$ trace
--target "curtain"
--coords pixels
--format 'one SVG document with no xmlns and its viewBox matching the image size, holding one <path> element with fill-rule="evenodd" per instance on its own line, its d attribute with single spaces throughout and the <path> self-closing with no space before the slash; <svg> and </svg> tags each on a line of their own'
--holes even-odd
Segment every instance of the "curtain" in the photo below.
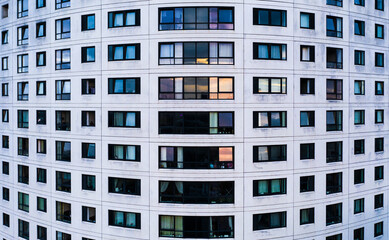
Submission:
<svg viewBox="0 0 389 240">
<path fill-rule="evenodd" d="M 280 93 L 281 91 L 281 79 L 279 78 L 273 78 L 271 81 L 271 92 L 274 93 Z"/>
<path fill-rule="evenodd" d="M 308 113 L 306 112 L 301 112 L 301 117 L 300 115 L 301 119 L 300 118 L 301 123 L 299 123 L 303 126 L 305 125 L 309 125 L 308 117 Z"/>
<path fill-rule="evenodd" d="M 259 147 L 258 148 L 258 160 L 260 161 L 264 161 L 269 160 L 269 155 L 268 148 L 265 146 L 261 146 Z"/>
<path fill-rule="evenodd" d="M 377 92 L 378 94 L 382 94 L 383 90 L 382 88 L 382 84 L 380 83 L 375 84 L 377 85 Z"/>
<path fill-rule="evenodd" d="M 360 123 L 361 121 L 361 115 L 359 111 L 357 112 L 356 110 L 354 113 L 354 122 L 356 123 Z"/>
<path fill-rule="evenodd" d="M 259 45 L 258 46 L 258 56 L 259 58 L 263 58 L 265 59 L 269 58 L 268 51 L 268 46 L 266 45 L 261 45 L 263 44 Z"/>
<path fill-rule="evenodd" d="M 265 180 L 261 180 L 263 181 L 258 181 L 258 191 L 259 195 L 267 194 L 269 192 L 268 185 L 267 181 Z"/>
<path fill-rule="evenodd" d="M 303 211 L 301 211 L 301 221 L 302 223 L 306 223 L 309 222 L 309 211 L 305 210 Z"/>
<path fill-rule="evenodd" d="M 126 160 L 136 160 L 136 147 L 134 146 L 127 146 L 126 153 Z"/>
<path fill-rule="evenodd" d="M 175 182 L 176 188 L 179 193 L 183 194 L 183 182 Z"/>
<path fill-rule="evenodd" d="M 87 156 L 90 157 L 94 157 L 95 153 L 95 144 L 89 144 L 88 149 Z"/>
<path fill-rule="evenodd" d="M 211 128 L 216 127 L 218 127 L 218 116 L 216 112 L 211 112 L 210 114 L 210 118 L 209 122 L 211 123 L 209 123 Z"/>
<path fill-rule="evenodd" d="M 23 38 L 21 39 L 28 39 L 28 31 L 29 33 L 28 28 L 25 28 L 23 34 Z"/>
<path fill-rule="evenodd" d="M 136 55 L 135 57 L 135 46 L 127 46 L 126 49 L 126 58 L 124 59 L 135 59 Z"/>
<path fill-rule="evenodd" d="M 23 90 L 23 94 L 26 95 L 30 94 L 29 93 L 29 89 L 28 84 L 27 82 L 24 86 Z"/>
<path fill-rule="evenodd" d="M 111 80 L 114 81 L 114 92 L 117 93 L 122 93 L 124 88 L 124 84 L 123 86 L 124 80 L 122 79 L 116 79 Z"/>
<path fill-rule="evenodd" d="M 161 216 L 161 229 L 166 230 L 174 230 L 174 216 Z"/>
<path fill-rule="evenodd" d="M 126 122 L 125 126 L 135 126 L 136 124 L 136 117 L 134 112 L 127 112 L 126 115 Z"/>
<path fill-rule="evenodd" d="M 125 83 L 126 88 L 125 92 L 128 93 L 135 93 L 136 89 L 135 79 L 126 79 L 126 85 Z"/>
<path fill-rule="evenodd" d="M 124 114 L 120 112 L 114 112 L 114 126 L 123 126 L 124 120 Z"/>
<path fill-rule="evenodd" d="M 309 15 L 307 14 L 301 14 L 300 17 L 301 15 L 300 21 L 301 21 L 300 23 L 301 27 L 308 28 L 309 26 Z"/>
<path fill-rule="evenodd" d="M 183 217 L 181 216 L 176 216 L 175 219 L 175 237 L 183 237 Z"/>
<path fill-rule="evenodd" d="M 273 179 L 275 180 L 271 180 L 271 192 L 273 193 L 277 193 L 281 192 L 281 180 L 279 179 Z"/>
<path fill-rule="evenodd" d="M 70 81 L 64 81 L 63 84 L 63 88 L 62 93 L 69 94 L 70 94 L 71 91 L 70 86 Z"/>
<path fill-rule="evenodd" d="M 115 46 L 114 49 L 114 59 L 117 60 L 123 59 L 123 46 Z"/>
<path fill-rule="evenodd" d="M 303 61 L 307 61 L 309 60 L 310 52 L 310 48 L 308 47 L 303 47 L 302 50 L 302 59 Z"/>
<path fill-rule="evenodd" d="M 359 83 L 361 82 L 354 82 L 354 92 L 357 94 L 361 94 L 361 88 Z"/>
<path fill-rule="evenodd" d="M 270 226 L 274 227 L 282 225 L 279 223 L 281 222 L 280 215 L 281 214 L 271 214 L 270 217 Z"/>
<path fill-rule="evenodd" d="M 132 26 L 135 25 L 135 14 L 136 16 L 135 12 L 129 12 L 128 14 L 127 12 L 126 19 L 126 24 L 124 25 L 128 26 Z"/>
<path fill-rule="evenodd" d="M 136 215 L 132 213 L 127 213 L 126 216 L 126 225 L 130 227 L 136 226 Z"/>
<path fill-rule="evenodd" d="M 174 58 L 174 44 L 161 44 L 160 49 L 161 47 L 160 52 L 161 50 L 160 54 L 160 57 L 165 58 Z"/>
<path fill-rule="evenodd" d="M 279 112 L 272 112 L 271 115 L 271 125 L 274 126 L 281 126 L 281 113 Z"/>
<path fill-rule="evenodd" d="M 116 13 L 118 14 L 114 14 L 114 26 L 123 26 L 123 13 Z"/>
<path fill-rule="evenodd" d="M 119 145 L 114 145 L 114 158 L 117 159 L 124 159 L 124 151 L 123 146 Z"/>
<path fill-rule="evenodd" d="M 23 121 L 24 123 L 28 123 L 28 115 L 29 117 L 28 112 L 23 112 Z"/>
<path fill-rule="evenodd" d="M 269 80 L 266 78 L 259 78 L 258 81 L 258 92 L 261 93 L 261 92 L 268 93 L 269 91 Z"/>
<path fill-rule="evenodd" d="M 258 126 L 261 127 L 267 127 L 269 124 L 268 120 L 268 116 L 267 112 L 262 112 L 258 114 Z"/>
<path fill-rule="evenodd" d="M 165 147 L 161 147 L 160 152 L 160 161 L 167 161 L 167 149 L 169 148 Z"/>
<path fill-rule="evenodd" d="M 230 43 L 219 43 L 219 57 L 233 57 L 233 45 Z"/>
<path fill-rule="evenodd" d="M 41 66 L 43 65 L 44 55 L 43 54 L 39 54 L 38 61 L 38 65 Z"/>
<path fill-rule="evenodd" d="M 279 45 L 271 45 L 271 59 L 281 59 L 281 50 Z"/>
<path fill-rule="evenodd" d="M 178 168 L 182 168 L 184 167 L 183 164 L 183 147 L 177 147 L 177 166 Z M 173 156 L 173 162 L 174 160 L 174 155 Z M 174 154 L 174 152 L 172 153 Z"/>
<path fill-rule="evenodd" d="M 167 189 L 169 185 L 169 182 L 160 182 L 161 190 L 162 193 L 164 193 Z"/>
<path fill-rule="evenodd" d="M 114 212 L 114 225 L 124 225 L 124 213 L 122 212 Z"/>
<path fill-rule="evenodd" d="M 43 25 L 39 25 L 38 34 L 38 36 L 43 36 L 44 25 L 43 27 Z"/>
</svg>

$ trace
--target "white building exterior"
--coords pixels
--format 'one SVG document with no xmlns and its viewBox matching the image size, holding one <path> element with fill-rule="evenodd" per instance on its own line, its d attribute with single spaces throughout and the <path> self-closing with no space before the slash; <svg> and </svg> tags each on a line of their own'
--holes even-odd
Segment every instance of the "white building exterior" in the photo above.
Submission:
<svg viewBox="0 0 389 240">
<path fill-rule="evenodd" d="M 8 82 L 8 96 L 0 95 L 0 110 L 8 110 L 9 122 L 0 121 L 0 135 L 9 137 L 9 147 L 0 147 L 0 161 L 9 163 L 9 173 L 0 173 L 0 187 L 9 189 L 9 200 L 0 199 L 0 235 L 2 239 L 27 239 L 20 236 L 19 219 L 29 223 L 28 239 L 37 239 L 37 225 L 47 229 L 47 239 L 62 239 L 57 232 L 69 233 L 72 240 L 91 239 L 117 240 L 132 239 L 174 239 L 160 235 L 160 215 L 189 216 L 233 216 L 233 235 L 225 239 L 263 240 L 268 239 L 288 240 L 297 239 L 354 239 L 355 229 L 364 228 L 364 239 L 388 239 L 388 200 L 389 118 L 388 50 L 389 2 L 385 1 L 384 10 L 377 10 L 374 1 L 367 1 L 365 6 L 356 5 L 353 0 L 344 0 L 341 7 L 327 4 L 325 0 L 243 1 L 239 0 L 191 1 L 163 0 L 135 1 L 114 0 L 70 1 L 70 7 L 56 9 L 56 0 L 46 0 L 45 7 L 37 9 L 36 0 L 28 0 L 28 16 L 17 18 L 17 0 L 0 0 L 3 15 L 0 19 L 0 32 L 8 31 L 9 42 L 0 45 L 0 58 L 8 57 L 8 69 L 0 70 L 0 85 Z M 233 100 L 159 100 L 159 77 L 197 77 L 234 77 Z M 233 65 L 159 65 L 159 44 L 165 42 L 234 42 Z M 234 28 L 230 30 L 177 30 L 159 31 L 159 9 L 181 7 L 233 7 Z M 202 204 L 160 203 L 159 181 L 234 181 L 234 203 L 222 204 Z M 159 112 L 234 112 L 234 134 L 159 134 Z M 234 169 L 162 169 L 159 162 L 161 146 L 188 147 L 234 147 Z M 286 78 L 286 94 L 253 94 L 253 77 Z M 253 58 L 254 43 L 287 44 L 286 60 L 261 60 Z M 132 61 L 108 61 L 108 45 L 140 43 L 140 59 Z M 286 111 L 286 127 L 253 128 L 254 111 Z M 140 128 L 121 128 L 109 127 L 108 111 L 140 111 Z M 253 25 L 253 13 L 256 8 L 286 11 L 286 26 Z M 140 26 L 109 28 L 108 12 L 140 9 Z M 108 160 L 108 144 L 140 145 L 140 161 L 122 161 Z M 286 161 L 253 162 L 254 146 L 286 145 Z M 285 193 L 268 196 L 253 196 L 253 180 L 276 179 L 286 178 Z M 140 78 L 140 94 L 108 94 L 108 78 Z M 108 177 L 140 179 L 140 195 L 109 193 Z M 253 215 L 286 211 L 284 226 L 254 231 Z M 140 228 L 131 228 L 109 225 L 109 210 L 113 210 L 140 214 Z M 342 38 L 328 36 L 326 19 L 329 15 L 342 18 Z M 327 47 L 342 49 L 342 69 L 327 68 Z M 56 131 L 56 111 L 71 111 L 71 131 Z M 342 79 L 341 100 L 328 100 L 327 79 Z M 71 142 L 71 161 L 56 161 L 56 141 Z M 327 142 L 342 142 L 342 161 L 327 162 Z M 328 194 L 326 174 L 342 172 L 341 192 Z M 70 49 L 70 69 L 56 70 L 55 50 Z M 70 100 L 56 100 L 56 80 L 71 80 Z M 327 131 L 327 111 L 342 111 L 341 131 Z M 56 187 L 56 171 L 71 173 L 71 192 L 58 191 Z M 56 19 L 70 18 L 70 38 L 56 40 Z M 58 220 L 56 214 L 56 201 L 71 204 L 71 223 Z M 326 205 L 342 203 L 340 223 L 328 224 Z M 300 111 L 314 111 L 314 127 L 300 127 Z M 300 160 L 300 144 L 314 143 L 314 159 Z M 314 176 L 314 191 L 300 193 L 300 176 Z M 314 29 L 301 29 L 300 12 L 314 13 Z M 300 225 L 300 209 L 314 208 L 314 223 Z M 95 62 L 82 63 L 81 47 L 95 46 Z M 301 62 L 301 45 L 314 46 L 314 62 Z M 82 15 L 95 14 L 95 30 L 82 31 Z M 314 78 L 314 94 L 301 94 L 301 78 Z M 82 174 L 95 175 L 95 191 L 82 190 Z M 95 111 L 95 127 L 82 126 L 82 111 Z M 82 158 L 82 143 L 95 143 L 95 159 Z M 18 27 L 28 25 L 28 45 L 18 46 Z M 95 79 L 95 93 L 87 95 L 82 93 L 82 79 Z M 28 54 L 28 73 L 18 73 L 17 55 Z M 95 223 L 83 221 L 82 205 L 95 208 Z M 18 87 L 19 82 L 28 82 L 28 101 L 18 101 Z M 29 194 L 29 212 L 19 209 L 18 192 Z M 18 110 L 28 110 L 28 128 L 18 128 Z M 20 137 L 29 139 L 28 156 L 19 156 L 18 141 Z M 28 166 L 28 184 L 19 182 L 18 165 Z M 364 21 L 365 36 L 355 35 L 354 20 Z M 354 110 L 365 110 L 364 124 L 355 125 Z M 364 51 L 364 66 L 355 65 L 354 50 Z M 47 183 L 37 182 L 37 168 L 47 169 Z M 355 154 L 354 140 L 364 139 L 364 154 Z M 364 80 L 364 95 L 355 95 L 355 80 Z M 37 110 L 46 110 L 46 125 L 37 125 Z M 37 210 L 37 197 L 47 198 L 47 212 Z M 354 200 L 364 198 L 364 211 L 355 215 Z M 46 36 L 37 38 L 37 24 L 46 21 Z M 45 66 L 37 67 L 36 52 L 46 52 Z M 354 170 L 364 169 L 363 183 L 355 184 Z M 38 97 L 37 81 L 46 81 L 46 94 Z M 46 154 L 38 153 L 37 138 L 46 140 Z M 384 53 L 384 67 L 376 67 L 376 53 Z M 384 25 L 384 38 L 380 39 L 376 37 L 376 24 Z M 376 138 L 384 138 L 384 151 L 376 151 Z M 383 194 L 383 207 L 375 208 L 375 195 Z M 375 110 L 384 110 L 383 123 L 377 123 Z M 383 179 L 376 179 L 376 166 L 384 168 Z M 383 95 L 377 95 L 377 86 L 377 82 L 384 82 Z M 374 225 L 383 221 L 383 235 Z M 9 214 L 9 226 L 5 226 L 3 213 Z M 8 17 L 4 17 L 4 9 L 8 3 Z M 339 234 L 341 238 L 327 238 Z"/>
</svg>

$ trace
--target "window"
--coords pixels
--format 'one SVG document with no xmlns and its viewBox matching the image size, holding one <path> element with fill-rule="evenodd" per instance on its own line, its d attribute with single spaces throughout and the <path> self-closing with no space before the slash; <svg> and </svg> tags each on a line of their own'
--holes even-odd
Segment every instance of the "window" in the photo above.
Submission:
<svg viewBox="0 0 389 240">
<path fill-rule="evenodd" d="M 254 59 L 265 60 L 287 60 L 287 45 L 285 44 L 265 43 L 253 43 L 253 57 Z"/>
<path fill-rule="evenodd" d="M 177 42 L 175 43 L 159 43 L 159 64 L 162 65 L 229 65 L 234 65 L 234 42 Z"/>
<path fill-rule="evenodd" d="M 29 167 L 27 166 L 22 165 L 18 165 L 18 182 L 20 183 L 29 184 Z"/>
<path fill-rule="evenodd" d="M 10 197 L 8 196 L 10 196 L 9 189 L 4 187 L 3 187 L 3 193 L 2 191 L 3 200 L 9 201 Z"/>
<path fill-rule="evenodd" d="M 38 211 L 47 212 L 47 199 L 41 197 L 37 197 L 37 209 Z"/>
<path fill-rule="evenodd" d="M 356 169 L 358 170 L 354 170 L 354 184 L 361 184 L 365 182 L 365 176 L 364 178 L 365 172 L 365 170 L 363 169 Z"/>
<path fill-rule="evenodd" d="M 46 81 L 37 81 L 36 84 L 36 95 L 39 96 L 45 96 L 46 94 Z"/>
<path fill-rule="evenodd" d="M 375 9 L 384 11 L 384 0 L 375 0 Z"/>
<path fill-rule="evenodd" d="M 60 49 L 62 50 L 57 50 L 55 51 L 56 55 L 56 59 L 55 64 L 56 62 L 56 70 L 70 69 L 71 67 L 70 63 L 71 59 L 70 53 L 70 49 Z"/>
<path fill-rule="evenodd" d="M 256 162 L 281 161 L 286 161 L 287 159 L 287 145 L 266 145 L 268 146 L 262 145 L 264 146 L 253 146 L 253 161 Z"/>
<path fill-rule="evenodd" d="M 2 148 L 7 149 L 9 148 L 9 136 L 7 136 L 3 135 L 2 138 Z"/>
<path fill-rule="evenodd" d="M 47 228 L 37 225 L 37 239 L 40 240 L 47 240 Z"/>
<path fill-rule="evenodd" d="M 315 158 L 315 144 L 313 143 L 307 143 L 305 144 L 300 144 L 300 160 L 313 159 Z"/>
<path fill-rule="evenodd" d="M 2 112 L 2 122 L 9 122 L 9 110 L 7 109 L 3 109 Z"/>
<path fill-rule="evenodd" d="M 355 80 L 354 83 L 354 95 L 365 95 L 365 81 L 363 80 Z"/>
<path fill-rule="evenodd" d="M 338 234 L 334 235 L 326 237 L 326 240 L 342 240 L 342 234 Z"/>
<path fill-rule="evenodd" d="M 375 84 L 375 95 L 384 95 L 384 82 L 378 81 L 376 81 Z"/>
<path fill-rule="evenodd" d="M 354 4 L 360 6 L 365 6 L 365 0 L 354 0 Z M 357 238 L 359 239 L 353 239 L 356 240 L 363 240 L 361 239 Z"/>
<path fill-rule="evenodd" d="M 326 159 L 327 163 L 334 162 L 341 162 L 342 160 L 342 142 L 327 142 L 326 145 Z"/>
<path fill-rule="evenodd" d="M 377 237 L 383 235 L 383 222 L 379 222 L 379 223 L 374 224 L 374 237 Z M 377 0 L 376 1 L 377 3 Z"/>
<path fill-rule="evenodd" d="M 90 207 L 82 206 L 82 221 L 86 222 L 95 223 L 96 223 L 96 208 Z"/>
<path fill-rule="evenodd" d="M 175 216 L 159 215 L 159 237 L 178 238 L 208 238 L 234 238 L 234 216 Z"/>
<path fill-rule="evenodd" d="M 253 114 L 253 127 L 256 128 L 282 128 L 287 126 L 287 112 L 285 111 L 258 112 L 254 111 Z"/>
<path fill-rule="evenodd" d="M 84 190 L 95 191 L 95 187 L 96 183 L 95 178 L 97 178 L 93 175 L 86 175 L 82 174 L 82 190 Z"/>
<path fill-rule="evenodd" d="M 60 141 L 56 141 L 56 160 L 61 161 L 65 161 L 70 162 L 71 160 L 71 143 L 69 142 Z"/>
<path fill-rule="evenodd" d="M 71 25 L 70 18 L 65 18 L 57 20 L 56 21 L 56 40 L 63 39 L 71 38 L 70 37 Z"/>
<path fill-rule="evenodd" d="M 339 7 L 342 7 L 343 1 L 341 0 L 326 0 L 327 5 L 331 5 Z"/>
<path fill-rule="evenodd" d="M 18 27 L 17 30 L 18 34 L 17 43 L 18 46 L 23 45 L 28 45 L 29 32 L 28 25 L 24 25 L 26 26 Z"/>
<path fill-rule="evenodd" d="M 29 126 L 29 114 L 28 110 L 18 110 L 18 128 L 28 128 Z"/>
<path fill-rule="evenodd" d="M 30 239 L 29 236 L 29 222 L 19 219 L 18 220 L 18 236 L 24 239 Z"/>
<path fill-rule="evenodd" d="M 46 169 L 38 168 L 37 169 L 37 182 L 42 183 L 47 183 L 47 173 Z"/>
<path fill-rule="evenodd" d="M 8 16 L 9 5 L 7 4 L 3 5 L 2 6 L 2 18 L 7 18 Z"/>
<path fill-rule="evenodd" d="M 384 151 L 384 138 L 375 138 L 375 152 L 380 152 Z"/>
<path fill-rule="evenodd" d="M 108 159 L 111 160 L 131 161 L 140 161 L 140 146 L 138 145 L 124 145 L 108 144 Z"/>
<path fill-rule="evenodd" d="M 300 81 L 300 94 L 315 94 L 315 79 L 311 78 L 301 78 Z"/>
<path fill-rule="evenodd" d="M 36 124 L 39 125 L 46 125 L 46 110 L 37 110 L 37 120 Z"/>
<path fill-rule="evenodd" d="M 6 31 L 2 31 L 2 37 L 1 41 L 3 42 L 1 42 L 4 46 L 4 44 L 8 44 L 9 42 L 9 34 L 8 30 L 4 30 Z"/>
<path fill-rule="evenodd" d="M 159 134 L 234 134 L 234 112 L 159 112 Z"/>
<path fill-rule="evenodd" d="M 354 23 L 354 34 L 357 35 L 361 36 L 365 36 L 365 22 L 363 21 L 355 20 Z"/>
<path fill-rule="evenodd" d="M 286 194 L 287 192 L 287 180 L 286 178 L 282 178 L 280 179 L 274 179 L 258 180 L 254 180 L 253 183 L 253 187 L 254 191 L 253 192 L 253 196 L 264 196 L 275 195 Z"/>
<path fill-rule="evenodd" d="M 19 192 L 18 193 L 18 209 L 26 212 L 29 212 L 29 195 L 25 193 Z"/>
<path fill-rule="evenodd" d="M 342 172 L 340 172 L 338 173 L 327 174 L 326 177 L 326 192 L 327 196 L 329 194 L 339 193 L 342 192 Z"/>
<path fill-rule="evenodd" d="M 17 18 L 20 18 L 28 16 L 28 0 L 17 0 Z"/>
<path fill-rule="evenodd" d="M 339 223 L 342 223 L 342 203 L 336 203 L 338 204 L 327 205 L 326 208 L 326 224 L 327 226 Z"/>
<path fill-rule="evenodd" d="M 71 173 L 65 172 L 56 171 L 56 190 L 59 191 L 66 192 L 70 193 L 71 191 Z"/>
<path fill-rule="evenodd" d="M 279 212 L 260 214 L 254 214 L 253 217 L 253 229 L 254 231 L 258 230 L 262 230 L 278 228 L 282 228 L 286 227 L 286 218 L 287 212 L 285 211 L 283 212 Z"/>
<path fill-rule="evenodd" d="M 382 39 L 384 39 L 384 25 L 379 24 L 375 24 L 375 38 Z"/>
<path fill-rule="evenodd" d="M 109 226 L 115 226 L 120 227 L 131 228 L 140 229 L 140 213 L 123 212 L 121 211 L 108 210 L 109 218 Z"/>
<path fill-rule="evenodd" d="M 357 65 L 365 65 L 365 51 L 355 50 L 354 53 L 354 64 Z"/>
<path fill-rule="evenodd" d="M 9 175 L 9 162 L 7 162 L 3 161 L 2 164 L 2 173 L 6 175 Z"/>
<path fill-rule="evenodd" d="M 327 47 L 327 68 L 342 69 L 343 67 L 343 55 L 342 57 L 343 50 L 339 48 L 335 48 Z"/>
<path fill-rule="evenodd" d="M 95 159 L 95 143 L 82 143 L 82 158 Z"/>
<path fill-rule="evenodd" d="M 287 11 L 283 10 L 267 9 L 262 9 L 254 8 L 253 11 L 253 24 L 256 25 L 275 26 L 286 27 L 287 23 Z"/>
<path fill-rule="evenodd" d="M 377 194 L 379 195 L 375 195 L 374 198 L 375 199 L 374 204 L 374 209 L 382 208 L 384 205 L 383 206 L 384 202 L 384 195 L 382 194 Z"/>
<path fill-rule="evenodd" d="M 57 231 L 56 232 L 56 240 L 71 240 L 71 235 L 69 234 Z M 58 1 L 62 1 L 60 0 L 55 0 Z M 65 0 L 61 0 L 63 1 Z"/>
<path fill-rule="evenodd" d="M 9 84 L 7 83 L 2 83 L 2 96 L 9 96 Z"/>
<path fill-rule="evenodd" d="M 46 22 L 40 22 L 36 24 L 36 38 L 45 37 L 46 35 Z M 36 0 L 39 1 L 43 1 L 41 0 Z"/>
<path fill-rule="evenodd" d="M 3 72 L 4 70 L 8 70 L 8 57 L 2 57 L 2 68 Z M 18 57 L 18 62 L 19 60 L 19 55 Z M 27 72 L 28 70 L 28 65 L 27 67 Z M 27 54 L 27 58 L 28 60 L 28 56 Z M 29 64 L 27 63 L 26 63 L 27 65 Z M 18 63 L 19 65 L 19 62 Z M 18 69 L 19 71 L 19 68 Z"/>
<path fill-rule="evenodd" d="M 82 63 L 91 62 L 95 62 L 95 47 L 93 46 L 89 47 L 82 47 L 81 50 L 82 55 L 81 57 L 81 61 Z"/>
<path fill-rule="evenodd" d="M 184 169 L 234 169 L 234 147 L 159 147 L 159 168 Z"/>
<path fill-rule="evenodd" d="M 354 113 L 354 125 L 364 125 L 365 123 L 365 110 L 355 110 Z"/>
<path fill-rule="evenodd" d="M 141 44 L 138 43 L 134 44 L 114 45 L 108 45 L 108 61 L 116 61 L 135 60 L 140 60 L 140 45 Z"/>
<path fill-rule="evenodd" d="M 136 128 L 140 128 L 140 112 L 120 112 L 108 111 L 108 127 L 117 127 Z"/>
<path fill-rule="evenodd" d="M 359 139 L 361 140 L 354 140 L 354 154 L 364 154 L 365 152 L 364 147 L 364 143 L 365 143 L 364 139 Z"/>
<path fill-rule="evenodd" d="M 170 30 L 234 30 L 234 8 L 226 7 L 189 7 L 185 8 L 159 8 L 159 31 Z"/>
<path fill-rule="evenodd" d="M 37 139 L 37 153 L 46 154 L 46 140 L 41 139 Z"/>
<path fill-rule="evenodd" d="M 71 121 L 70 123 L 71 116 L 71 112 L 69 111 L 56 111 L 56 130 L 69 131 L 71 130 Z"/>
<path fill-rule="evenodd" d="M 7 227 L 10 227 L 10 216 L 8 214 L 4 213 L 3 214 L 3 225 Z"/>
<path fill-rule="evenodd" d="M 17 85 L 18 97 L 18 101 L 28 101 L 29 89 L 29 83 L 27 82 L 18 82 Z"/>
<path fill-rule="evenodd" d="M 301 111 L 300 114 L 300 127 L 314 127 L 315 125 L 315 112 L 313 111 Z"/>
<path fill-rule="evenodd" d="M 266 77 L 254 77 L 253 80 L 253 93 L 256 94 L 286 94 L 287 92 L 287 79 L 285 78 L 278 78 L 274 77 L 270 78 Z"/>
<path fill-rule="evenodd" d="M 46 0 L 36 0 L 36 7 L 37 9 L 42 8 L 46 6 Z"/>
<path fill-rule="evenodd" d="M 36 55 L 36 66 L 38 67 L 42 66 L 46 66 L 46 52 L 37 52 Z"/>
<path fill-rule="evenodd" d="M 85 95 L 94 95 L 95 93 L 95 79 L 82 79 L 82 94 Z"/>
<path fill-rule="evenodd" d="M 136 10 L 129 10 L 123 11 L 109 12 L 108 15 L 108 28 L 124 27 L 139 26 L 140 26 L 140 10 L 138 9 Z"/>
<path fill-rule="evenodd" d="M 90 127 L 94 127 L 95 125 L 95 111 L 83 111 L 81 112 L 82 114 L 82 126 Z"/>
<path fill-rule="evenodd" d="M 56 201 L 56 220 L 59 221 L 65 222 L 67 223 L 71 223 L 71 204 L 63 202 Z"/>
<path fill-rule="evenodd" d="M 300 61 L 305 62 L 315 62 L 315 46 L 309 46 L 301 45 L 300 48 Z"/>
<path fill-rule="evenodd" d="M 384 53 L 377 53 L 376 51 L 375 56 L 375 66 L 378 67 L 384 67 Z"/>
<path fill-rule="evenodd" d="M 28 54 L 20 54 L 22 55 L 17 55 L 17 73 L 27 73 L 28 71 Z M 7 70 L 8 68 L 8 57 L 7 59 Z"/>
<path fill-rule="evenodd" d="M 140 92 L 140 78 L 108 78 L 108 94 L 139 94 Z"/>
<path fill-rule="evenodd" d="M 168 203 L 191 204 L 221 204 L 234 203 L 234 182 L 192 182 L 170 181 L 159 181 L 159 203 Z"/>
<path fill-rule="evenodd" d="M 70 0 L 56 0 L 56 5 L 55 9 L 58 9 L 70 7 Z M 66 239 L 57 239 L 60 240 L 68 240 Z"/>
<path fill-rule="evenodd" d="M 141 181 L 138 179 L 120 178 L 108 177 L 108 181 L 109 187 L 108 192 L 111 193 L 121 194 L 132 195 L 136 195 L 140 196 L 141 194 Z"/>
<path fill-rule="evenodd" d="M 327 111 L 326 114 L 326 118 L 327 122 L 326 127 L 326 131 L 342 131 L 342 111 Z"/>
<path fill-rule="evenodd" d="M 342 100 L 343 98 L 343 81 L 339 79 L 327 79 L 327 88 L 326 86 L 327 92 L 327 100 Z"/>
<path fill-rule="evenodd" d="M 342 19 L 341 17 L 327 16 L 326 20 L 327 24 L 327 28 L 326 35 L 330 37 L 333 37 L 342 38 Z"/>
<path fill-rule="evenodd" d="M 24 138 L 18 137 L 18 155 L 24 156 L 28 156 L 29 154 L 29 140 L 28 138 Z"/>
<path fill-rule="evenodd" d="M 176 99 L 190 100 L 197 99 L 234 99 L 234 78 L 230 77 L 160 77 L 159 80 L 159 100 Z"/>
<path fill-rule="evenodd" d="M 384 166 L 377 166 L 379 167 L 375 167 L 375 181 L 384 179 Z"/>
<path fill-rule="evenodd" d="M 314 208 L 308 208 L 304 209 L 300 209 L 300 225 L 310 224 L 314 223 Z"/>
<path fill-rule="evenodd" d="M 83 31 L 94 30 L 95 28 L 95 14 L 91 14 L 87 15 L 82 15 L 81 18 L 81 30 Z"/>
<path fill-rule="evenodd" d="M 354 202 L 354 214 L 356 214 L 363 213 L 364 211 L 364 198 L 360 198 L 362 199 L 355 199 Z"/>
<path fill-rule="evenodd" d="M 376 125 L 378 123 L 384 123 L 384 110 L 375 110 L 375 121 Z"/>
<path fill-rule="evenodd" d="M 70 100 L 71 92 L 71 84 L 70 80 L 56 80 L 56 100 Z"/>
</svg>

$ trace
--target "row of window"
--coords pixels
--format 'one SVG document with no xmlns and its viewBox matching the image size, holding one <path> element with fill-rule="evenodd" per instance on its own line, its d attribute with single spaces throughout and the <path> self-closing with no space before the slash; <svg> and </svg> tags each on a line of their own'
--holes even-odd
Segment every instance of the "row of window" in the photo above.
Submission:
<svg viewBox="0 0 389 240">
<path fill-rule="evenodd" d="M 329 5 L 340 7 L 343 7 L 343 0 L 326 0 L 326 4 Z M 384 11 L 384 0 L 375 0 L 374 3 L 374 6 L 376 10 Z M 365 7 L 365 0 L 354 0 L 354 5 L 358 6 Z M 372 4 L 373 6 L 373 3 L 371 3 Z"/>
</svg>

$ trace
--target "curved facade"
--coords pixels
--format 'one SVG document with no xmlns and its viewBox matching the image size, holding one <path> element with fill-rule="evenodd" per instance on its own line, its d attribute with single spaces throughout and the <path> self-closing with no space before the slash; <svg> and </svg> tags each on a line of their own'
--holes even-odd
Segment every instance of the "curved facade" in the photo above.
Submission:
<svg viewBox="0 0 389 240">
<path fill-rule="evenodd" d="M 108 239 L 112 240 L 127 239 L 219 238 L 234 239 L 327 239 L 387 239 L 388 229 L 388 122 L 387 44 L 388 4 L 383 0 L 369 1 L 333 0 L 237 1 L 138 1 L 0 0 L 1 9 L 0 30 L 2 34 L 0 52 L 2 68 L 0 72 L 2 120 L 0 124 L 2 173 L 0 179 L 2 189 L 0 234 L 3 239 Z"/>
</svg>

